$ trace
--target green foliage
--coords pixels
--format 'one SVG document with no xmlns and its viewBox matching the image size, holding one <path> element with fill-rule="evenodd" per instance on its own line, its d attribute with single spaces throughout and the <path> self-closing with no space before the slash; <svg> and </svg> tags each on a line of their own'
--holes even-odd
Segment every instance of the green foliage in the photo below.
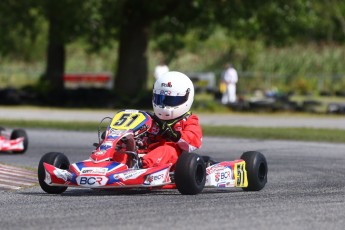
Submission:
<svg viewBox="0 0 345 230">
<path fill-rule="evenodd" d="M 56 42 L 67 46 L 66 70 L 70 72 L 97 71 L 108 71 L 115 72 L 118 60 L 117 49 L 124 43 L 118 44 L 122 29 L 130 26 L 133 21 L 139 23 L 150 38 L 149 71 L 151 72 L 159 57 L 157 53 L 163 54 L 168 60 L 171 69 L 187 72 L 204 71 L 214 71 L 218 77 L 224 63 L 231 61 L 239 71 L 241 79 L 239 85 L 241 91 L 263 88 L 277 87 L 282 91 L 296 90 L 301 93 L 308 93 L 318 91 L 328 91 L 332 93 L 342 90 L 344 83 L 344 66 L 341 60 L 345 60 L 343 44 L 345 40 L 345 2 L 340 0 L 321 1 L 299 0 L 286 1 L 282 0 L 218 0 L 214 1 L 196 0 L 191 1 L 173 0 L 160 1 L 122 0 L 118 1 L 110 0 L 1 0 L 0 5 L 0 61 L 2 65 L 13 60 L 17 63 L 24 59 L 30 67 L 40 61 L 39 70 L 35 70 L 35 77 L 44 72 L 45 53 L 49 35 L 50 43 Z M 1 84 L 13 81 L 8 78 L 22 78 L 23 73 L 13 73 L 6 68 L 0 70 Z M 138 54 L 132 53 L 126 57 L 129 61 L 136 60 L 133 56 L 147 57 L 144 51 Z M 142 67 L 136 75 L 147 76 L 147 68 Z M 125 72 L 122 78 L 133 79 Z M 131 44 L 138 44 L 137 40 Z M 149 81 L 148 88 L 152 85 Z"/>
<path fill-rule="evenodd" d="M 24 60 L 29 60 L 35 56 L 36 49 L 33 53 L 32 48 L 40 49 L 36 42 L 38 37 L 40 37 L 40 27 L 44 27 L 44 22 L 37 9 L 37 2 L 34 0 L 21 1 L 19 0 L 2 0 L 0 3 L 0 58 L 8 56 L 14 58 Z"/>
<path fill-rule="evenodd" d="M 216 101 L 214 100 L 214 96 L 210 94 L 204 93 L 197 93 L 195 96 L 191 111 L 197 113 L 212 112 L 210 113 L 217 112 L 229 112 L 229 108 L 225 107 Z"/>
<path fill-rule="evenodd" d="M 184 35 L 188 34 L 193 36 L 197 40 L 205 40 L 212 33 L 214 26 L 214 17 L 213 4 L 203 0 L 185 1 L 174 1 L 168 0 L 162 6 L 161 1 L 150 1 L 152 8 L 148 11 L 153 15 L 151 18 L 151 36 L 155 42 L 153 49 L 163 52 L 168 63 L 177 56 L 177 51 L 181 49 L 185 46 L 185 39 Z"/>
<path fill-rule="evenodd" d="M 302 91 L 312 93 L 328 90 L 330 92 L 334 92 L 336 86 L 345 78 L 345 66 L 339 64 L 341 60 L 345 59 L 344 47 L 342 46 L 332 44 L 326 45 L 327 44 L 320 45 L 313 43 L 308 44 L 295 44 L 291 46 L 279 48 L 275 47 L 269 47 L 263 52 L 257 53 L 257 59 L 251 67 L 251 71 L 254 75 L 261 73 L 264 77 L 265 87 L 268 88 L 275 86 L 285 91 L 295 91 L 297 86 L 297 91 Z M 274 73 L 274 75 L 270 75 L 270 73 Z"/>
<path fill-rule="evenodd" d="M 79 40 L 66 46 L 66 55 L 68 58 L 66 61 L 65 71 L 69 73 L 82 72 L 114 72 L 116 61 L 117 63 L 117 55 L 116 55 L 118 47 L 117 43 L 113 43 L 103 47 L 97 51 L 91 49 L 88 44 L 83 40 Z"/>
</svg>

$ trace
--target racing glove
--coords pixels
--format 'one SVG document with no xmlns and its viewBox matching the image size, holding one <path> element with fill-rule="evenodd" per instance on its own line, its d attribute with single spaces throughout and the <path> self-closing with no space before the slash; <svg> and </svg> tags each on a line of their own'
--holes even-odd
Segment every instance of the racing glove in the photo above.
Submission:
<svg viewBox="0 0 345 230">
<path fill-rule="evenodd" d="M 176 142 L 181 138 L 181 134 L 179 131 L 175 131 L 171 126 L 174 124 L 168 124 L 167 122 L 163 121 L 156 116 L 155 114 L 149 113 L 149 114 L 156 123 L 158 126 L 160 130 L 159 133 L 163 138 L 170 141 Z"/>
<path fill-rule="evenodd" d="M 167 125 L 166 124 L 163 130 L 162 128 L 162 132 L 161 134 L 164 139 L 174 141 L 172 142 L 177 142 L 181 137 L 181 133 L 179 131 L 175 131 L 171 126 Z"/>
</svg>

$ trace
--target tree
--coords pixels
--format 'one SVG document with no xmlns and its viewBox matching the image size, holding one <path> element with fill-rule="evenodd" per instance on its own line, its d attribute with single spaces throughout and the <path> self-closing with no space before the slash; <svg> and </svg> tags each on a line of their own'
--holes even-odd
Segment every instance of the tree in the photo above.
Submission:
<svg viewBox="0 0 345 230">
<path fill-rule="evenodd" d="M 43 80 L 48 83 L 49 89 L 60 92 L 63 88 L 63 78 L 65 58 L 65 45 L 80 38 L 87 38 L 92 49 L 96 51 L 115 39 L 119 42 L 118 59 L 115 77 L 115 93 L 133 98 L 146 89 L 146 83 L 148 74 L 147 59 L 148 41 L 155 40 L 156 49 L 161 50 L 166 56 L 168 61 L 175 57 L 177 52 L 184 46 L 186 33 L 194 33 L 197 39 L 206 39 L 212 32 L 216 25 L 226 28 L 230 37 L 252 40 L 257 39 L 265 40 L 267 44 L 284 45 L 293 42 L 313 39 L 318 42 L 323 40 L 344 42 L 345 26 L 345 5 L 339 0 L 322 1 L 300 0 L 193 0 L 189 1 L 181 0 L 167 0 L 163 1 L 155 0 L 146 1 L 142 0 L 28 0 L 24 1 L 14 0 L 1 0 L 0 5 L 0 12 L 2 16 L 9 12 L 13 13 L 6 17 L 0 17 L 0 40 L 4 45 L 0 47 L 0 54 L 5 55 L 20 50 L 18 45 L 22 42 L 22 37 L 29 37 L 33 39 L 39 31 L 38 24 L 43 15 L 49 25 L 49 30 L 47 52 L 47 64 Z"/>
<path fill-rule="evenodd" d="M 25 41 L 29 38 L 30 41 L 34 41 L 38 34 L 42 32 L 43 23 L 42 22 L 42 17 L 48 22 L 47 55 L 46 69 L 42 79 L 47 83 L 48 88 L 54 91 L 61 91 L 63 88 L 63 76 L 65 64 L 65 48 L 66 44 L 86 35 L 92 34 L 97 27 L 96 24 L 100 14 L 99 9 L 101 3 L 97 0 L 29 0 L 24 1 L 18 0 L 2 0 L 0 3 L 0 35 L 0 41 L 2 45 L 0 48 L 0 52 L 3 56 L 14 55 L 23 55 L 22 46 L 25 45 L 30 48 L 30 43 Z M 35 53 L 35 50 L 30 51 Z"/>
<path fill-rule="evenodd" d="M 168 51 L 168 55 L 173 53 L 181 47 L 182 43 L 179 37 L 188 32 L 195 19 L 199 19 L 200 13 L 204 12 L 198 4 L 202 1 L 165 0 L 164 2 L 156 0 L 147 1 L 135 0 L 109 1 L 103 1 L 103 6 L 113 9 L 112 14 L 104 14 L 103 21 L 105 28 L 118 28 L 117 33 L 113 33 L 118 36 L 120 46 L 118 56 L 117 70 L 115 80 L 115 91 L 125 97 L 132 98 L 146 90 L 146 86 L 148 70 L 147 63 L 147 50 L 149 39 L 169 38 L 161 42 L 163 51 Z M 169 46 L 166 45 L 166 41 L 171 42 Z"/>
<path fill-rule="evenodd" d="M 147 59 L 146 52 L 149 39 L 155 40 L 158 48 L 166 54 L 169 60 L 175 57 L 177 51 L 184 46 L 184 35 L 191 32 L 195 33 L 197 38 L 205 40 L 211 33 L 217 24 L 229 30 L 229 36 L 248 39 L 263 39 L 268 44 L 283 45 L 293 41 L 308 39 L 308 32 L 313 31 L 319 20 L 315 7 L 307 0 L 293 0 L 287 2 L 283 0 L 245 0 L 241 1 L 235 0 L 221 0 L 215 1 L 205 0 L 183 1 L 173 1 L 167 0 L 163 2 L 156 0 L 147 1 L 135 0 L 115 1 L 120 17 L 115 20 L 119 29 L 119 59 L 115 82 L 115 91 L 132 97 L 145 88 L 145 83 L 147 79 Z"/>
<path fill-rule="evenodd" d="M 86 1 L 82 0 L 41 0 L 40 9 L 42 13 L 46 18 L 49 24 L 47 55 L 47 60 L 46 69 L 42 79 L 47 85 L 50 90 L 54 92 L 60 92 L 64 89 L 63 76 L 65 69 L 65 46 L 70 42 L 74 41 L 79 37 L 86 34 L 92 33 L 92 23 L 94 23 L 94 16 L 98 14 L 97 10 L 99 5 L 97 0 L 90 0 Z"/>
<path fill-rule="evenodd" d="M 34 0 L 20 1 L 22 0 L 2 0 L 0 3 L 0 54 L 2 57 L 9 56 L 19 57 L 23 59 L 29 59 L 31 53 L 22 51 L 27 49 L 27 47 L 32 45 L 38 33 L 40 25 L 37 24 L 38 16 L 37 6 Z"/>
</svg>

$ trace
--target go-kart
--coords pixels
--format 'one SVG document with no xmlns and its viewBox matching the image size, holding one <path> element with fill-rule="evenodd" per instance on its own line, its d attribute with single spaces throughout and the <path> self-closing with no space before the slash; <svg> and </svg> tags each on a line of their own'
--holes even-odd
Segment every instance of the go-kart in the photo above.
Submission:
<svg viewBox="0 0 345 230">
<path fill-rule="evenodd" d="M 98 143 L 94 143 L 96 148 L 92 153 L 89 159 L 71 164 L 66 156 L 59 152 L 49 152 L 42 156 L 38 166 L 38 177 L 41 188 L 49 194 L 61 194 L 69 187 L 76 187 L 98 189 L 124 189 L 137 188 L 160 189 L 168 188 L 173 189 L 177 188 L 180 193 L 193 195 L 202 192 L 204 188 L 225 188 L 238 187 L 248 191 L 258 191 L 264 188 L 267 181 L 267 163 L 264 155 L 256 151 L 244 152 L 239 160 L 218 162 L 207 156 L 201 156 L 195 153 L 183 152 L 179 157 L 174 168 L 171 164 L 148 168 L 140 168 L 140 156 L 144 151 L 149 129 L 154 121 L 153 116 L 146 112 L 138 110 L 123 110 L 115 114 L 114 118 L 106 117 L 100 122 L 100 126 L 105 120 L 109 119 L 105 132 L 98 128 Z M 127 154 L 126 164 L 114 161 L 115 154 Z"/>
<path fill-rule="evenodd" d="M 28 137 L 26 131 L 22 129 L 14 129 L 10 134 L 6 132 L 6 128 L 0 127 L 0 152 L 24 153 L 27 150 L 28 146 Z"/>
</svg>

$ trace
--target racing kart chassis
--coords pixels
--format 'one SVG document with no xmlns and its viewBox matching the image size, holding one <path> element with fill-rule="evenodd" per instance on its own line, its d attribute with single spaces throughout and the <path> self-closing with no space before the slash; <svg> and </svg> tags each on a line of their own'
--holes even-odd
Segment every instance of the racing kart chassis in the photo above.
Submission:
<svg viewBox="0 0 345 230">
<path fill-rule="evenodd" d="M 217 162 L 207 156 L 201 156 L 195 153 L 184 152 L 179 156 L 173 171 L 171 164 L 162 165 L 157 167 L 147 168 L 141 168 L 139 163 L 140 161 L 136 146 L 142 141 L 141 139 L 145 134 L 152 122 L 150 115 L 145 112 L 137 110 L 124 110 L 116 114 L 109 124 L 105 133 L 99 142 L 96 149 L 87 160 L 71 164 L 65 154 L 57 152 L 49 152 L 42 156 L 38 166 L 38 177 L 41 188 L 46 192 L 52 194 L 59 194 L 64 192 L 69 187 L 93 188 L 105 189 L 148 188 L 152 189 L 171 188 L 177 188 L 181 194 L 195 195 L 203 191 L 204 188 L 228 188 L 239 187 L 246 191 L 258 191 L 264 188 L 267 181 L 267 163 L 263 154 L 256 151 L 250 151 L 243 153 L 239 160 Z M 120 163 L 113 160 L 113 154 L 126 154 L 129 160 L 125 163 Z"/>
<path fill-rule="evenodd" d="M 5 128 L 1 127 L 0 128 L 0 152 L 12 152 L 10 153 L 20 154 L 25 153 L 28 147 L 28 136 L 25 130 L 21 129 L 13 129 L 11 133 L 7 133 Z"/>
</svg>

